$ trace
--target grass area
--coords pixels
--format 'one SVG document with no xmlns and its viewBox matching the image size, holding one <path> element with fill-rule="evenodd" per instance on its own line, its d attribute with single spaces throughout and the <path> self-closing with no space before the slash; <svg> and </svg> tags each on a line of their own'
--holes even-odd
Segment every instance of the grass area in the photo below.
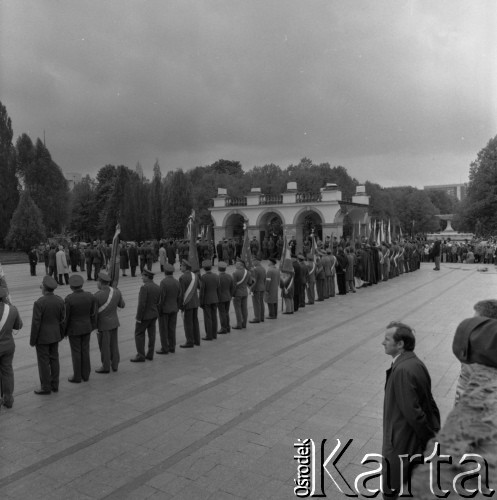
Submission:
<svg viewBox="0 0 497 500">
<path fill-rule="evenodd" d="M 0 263 L 3 265 L 9 264 L 28 263 L 28 257 L 26 253 L 22 252 L 15 252 L 0 250 Z"/>
</svg>

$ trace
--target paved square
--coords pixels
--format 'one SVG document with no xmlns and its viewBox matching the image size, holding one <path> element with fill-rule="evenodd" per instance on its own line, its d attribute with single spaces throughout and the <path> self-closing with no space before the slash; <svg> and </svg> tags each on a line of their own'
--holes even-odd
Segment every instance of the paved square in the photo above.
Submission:
<svg viewBox="0 0 497 500">
<path fill-rule="evenodd" d="M 53 499 L 240 499 L 292 499 L 297 467 L 293 445 L 298 438 L 327 439 L 331 442 L 353 440 L 342 461 L 344 477 L 352 478 L 365 469 L 360 460 L 367 453 L 381 453 L 383 386 L 390 358 L 384 354 L 381 344 L 384 326 L 391 320 L 402 320 L 415 328 L 417 336 L 416 354 L 426 363 L 432 377 L 434 395 L 444 419 L 452 407 L 459 365 L 451 350 L 452 336 L 459 321 L 473 314 L 472 307 L 477 300 L 495 297 L 497 278 L 494 268 L 479 274 L 476 265 L 444 264 L 440 273 L 433 273 L 431 264 L 422 264 L 421 270 L 346 296 L 339 296 L 305 308 L 298 313 L 221 336 L 194 349 L 177 349 L 175 354 L 155 357 L 153 362 L 135 364 L 128 361 L 135 353 L 133 331 L 140 278 L 122 277 L 119 285 L 127 305 L 120 313 L 120 339 L 121 363 L 118 372 L 105 375 L 92 373 L 88 383 L 72 385 L 66 381 L 72 372 L 68 340 L 60 342 L 61 378 L 59 393 L 43 397 L 32 393 L 39 384 L 35 350 L 29 346 L 32 306 L 38 295 L 42 276 L 30 277 L 28 265 L 8 265 L 4 267 L 13 298 L 25 325 L 16 336 L 14 408 L 0 411 L 0 491 L 2 500 Z M 91 338 L 92 370 L 100 366 L 97 338 Z M 344 498 L 329 481 L 326 492 L 328 498 Z M 184 341 L 182 321 L 178 318 L 178 344 Z M 64 285 L 55 292 L 64 297 L 71 290 Z M 84 288 L 96 292 L 96 282 L 88 282 Z"/>
</svg>

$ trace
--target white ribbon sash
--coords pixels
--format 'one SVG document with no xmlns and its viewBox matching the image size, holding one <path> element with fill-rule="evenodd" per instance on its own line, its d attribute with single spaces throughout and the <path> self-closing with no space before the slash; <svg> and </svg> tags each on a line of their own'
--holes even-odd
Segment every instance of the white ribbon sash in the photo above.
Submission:
<svg viewBox="0 0 497 500">
<path fill-rule="evenodd" d="M 106 302 L 101 306 L 99 307 L 98 312 L 100 313 L 104 311 L 107 308 L 111 301 L 114 293 L 114 289 L 111 287 L 110 286 L 110 291 Z"/>
<path fill-rule="evenodd" d="M 185 305 L 191 300 L 193 291 L 196 286 L 196 280 L 197 278 L 195 274 L 191 272 L 192 276 L 192 279 L 185 293 L 183 304 L 184 305 Z"/>
<path fill-rule="evenodd" d="M 6 304 L 4 304 L 4 311 L 1 319 L 0 320 L 0 331 L 2 330 L 6 323 L 9 315 L 10 309 L 10 307 Z"/>
<path fill-rule="evenodd" d="M 241 280 L 236 283 L 236 286 L 239 286 L 245 279 L 247 275 L 248 271 L 247 272 L 246 268 L 243 276 Z"/>
</svg>

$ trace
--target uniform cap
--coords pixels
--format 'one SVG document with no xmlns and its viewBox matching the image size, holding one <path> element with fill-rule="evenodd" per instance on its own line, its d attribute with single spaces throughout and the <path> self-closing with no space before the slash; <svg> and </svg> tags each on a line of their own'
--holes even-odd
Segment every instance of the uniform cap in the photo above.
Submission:
<svg viewBox="0 0 497 500">
<path fill-rule="evenodd" d="M 147 269 L 145 269 L 142 271 L 142 275 L 149 277 L 147 278 L 153 279 L 154 275 L 155 274 Z"/>
<path fill-rule="evenodd" d="M 218 262 L 218 266 L 217 264 L 218 269 L 225 269 L 227 268 L 227 264 L 228 263 L 222 261 Z"/>
<path fill-rule="evenodd" d="M 171 273 L 171 274 L 174 273 L 174 266 L 168 263 L 167 263 L 162 267 L 164 268 L 164 272 Z"/>
<path fill-rule="evenodd" d="M 69 285 L 72 287 L 82 287 L 84 283 L 84 281 L 83 277 L 77 274 L 74 274 L 69 277 Z"/>
<path fill-rule="evenodd" d="M 107 272 L 104 271 L 100 271 L 98 274 L 98 279 L 102 281 L 110 283 L 111 279 Z"/>
<path fill-rule="evenodd" d="M 212 266 L 212 262 L 210 260 L 206 259 L 207 260 L 202 261 L 202 268 L 211 268 Z"/>
<path fill-rule="evenodd" d="M 42 281 L 42 285 L 46 288 L 52 290 L 56 289 L 58 285 L 57 281 L 51 276 L 46 275 L 43 279 Z"/>
</svg>

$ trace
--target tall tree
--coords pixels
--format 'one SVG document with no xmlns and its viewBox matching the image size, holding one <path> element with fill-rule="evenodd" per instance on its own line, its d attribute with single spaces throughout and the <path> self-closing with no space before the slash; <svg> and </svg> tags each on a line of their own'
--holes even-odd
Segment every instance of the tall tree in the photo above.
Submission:
<svg viewBox="0 0 497 500">
<path fill-rule="evenodd" d="M 46 240 L 46 234 L 41 211 L 33 201 L 28 191 L 24 190 L 21 194 L 18 205 L 13 215 L 9 232 L 6 238 L 6 243 L 9 248 L 21 250 L 27 252 L 35 245 Z"/>
<path fill-rule="evenodd" d="M 13 133 L 11 120 L 4 105 L 0 102 L 0 215 L 0 246 L 1 246 L 8 232 L 12 215 L 18 204 L 19 200 L 19 185 L 16 173 L 16 152 L 12 142 L 13 137 Z"/>
<path fill-rule="evenodd" d="M 192 187 L 188 178 L 182 170 L 170 171 L 165 178 L 163 196 L 163 235 L 166 237 L 183 238 L 185 233 L 185 227 L 193 206 L 192 199 Z"/>
<path fill-rule="evenodd" d="M 479 151 L 476 159 L 470 164 L 469 181 L 466 203 L 464 205 L 465 210 L 462 215 L 467 229 L 475 230 L 476 225 L 481 226 L 483 234 L 495 234 L 497 231 L 497 135 L 494 138 L 490 139 L 487 145 Z"/>
<path fill-rule="evenodd" d="M 161 238 L 162 232 L 162 179 L 160 167 L 158 159 L 156 159 L 153 169 L 153 175 L 150 192 L 150 216 L 151 236 L 158 240 Z"/>
<path fill-rule="evenodd" d="M 98 214 L 96 210 L 96 181 L 88 175 L 83 178 L 81 182 L 77 183 L 71 193 L 71 216 L 69 225 L 69 229 L 74 232 L 82 239 L 88 241 L 95 239 L 98 235 L 97 232 Z"/>
</svg>

